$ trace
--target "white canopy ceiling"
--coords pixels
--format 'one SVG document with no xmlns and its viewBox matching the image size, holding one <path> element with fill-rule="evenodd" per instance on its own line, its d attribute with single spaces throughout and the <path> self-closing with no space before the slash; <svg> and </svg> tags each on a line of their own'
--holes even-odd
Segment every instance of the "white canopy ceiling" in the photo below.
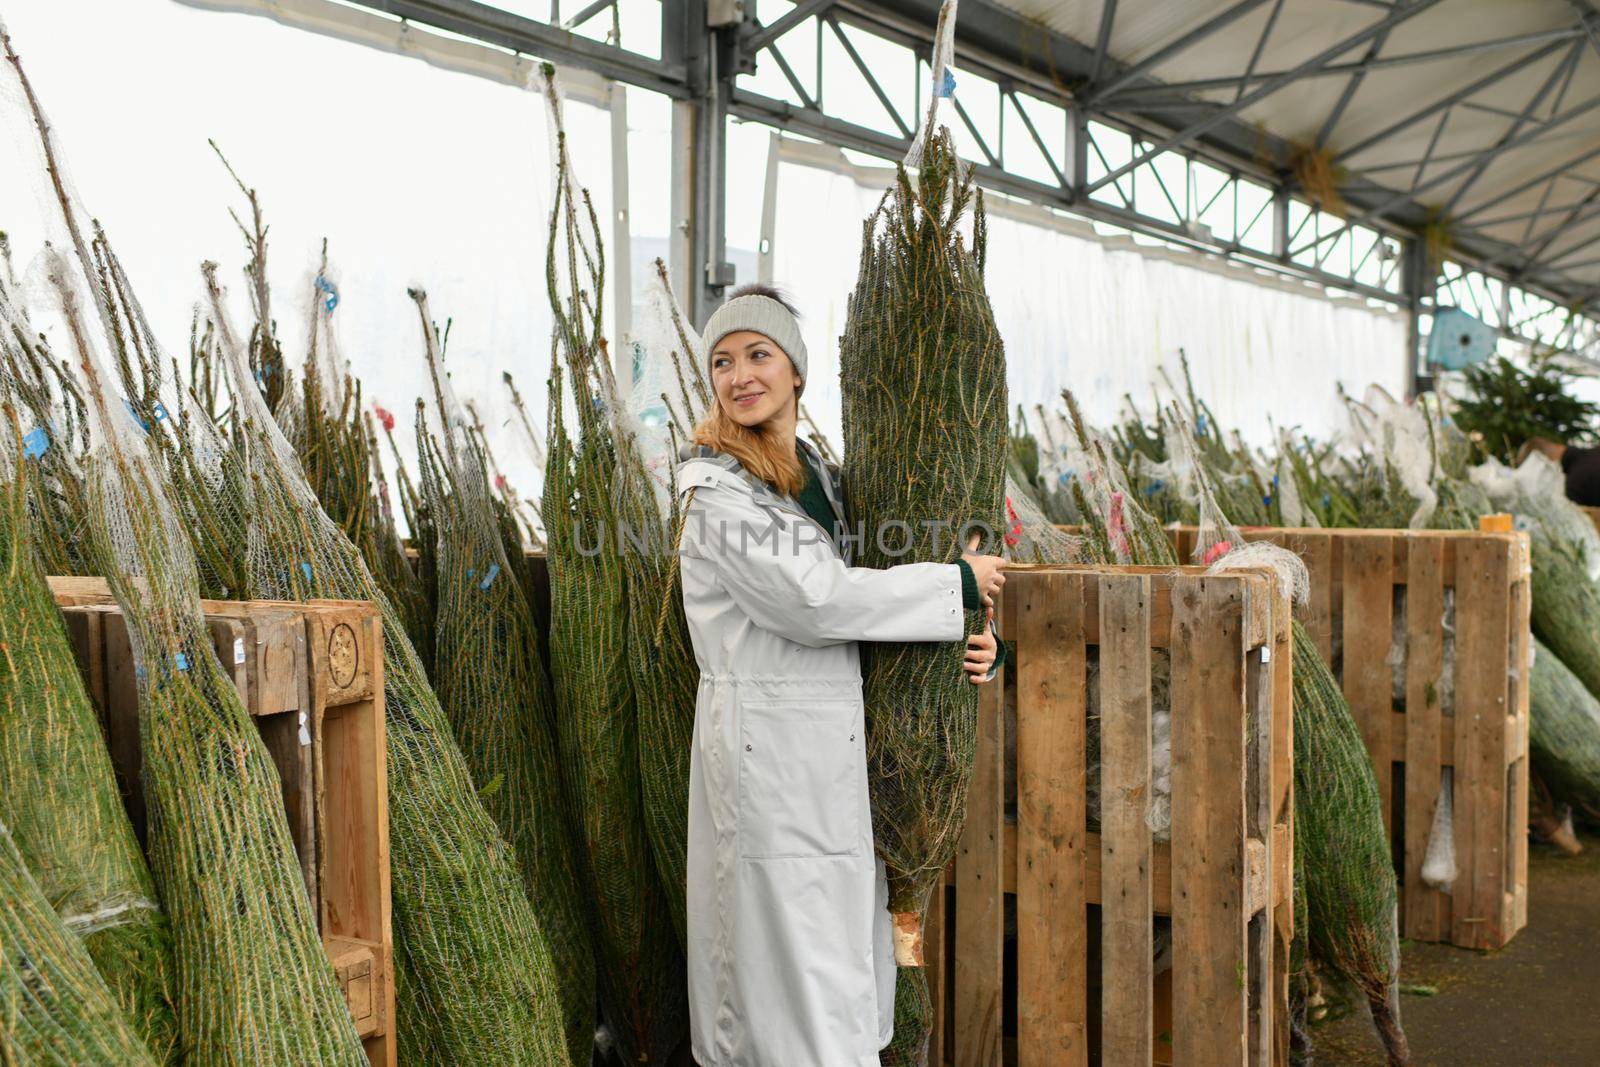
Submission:
<svg viewBox="0 0 1600 1067">
<path fill-rule="evenodd" d="M 1390 220 L 1407 200 L 1437 215 L 1451 237 L 1494 239 L 1478 244 L 1492 266 L 1578 299 L 1600 291 L 1600 38 L 1591 5 L 1568 0 L 1098 0 L 997 0 L 1002 6 L 1091 48 L 1103 48 L 1107 72 L 1078 91 L 1098 113 L 1148 114 L 1154 108 L 1191 116 L 1194 123 L 1217 120 L 1219 107 L 1236 109 L 1229 119 L 1259 127 L 1294 145 L 1328 149 L 1342 179 L 1363 178 L 1396 194 Z M 1364 206 L 1349 212 L 1354 221 L 1374 209 Z"/>
</svg>

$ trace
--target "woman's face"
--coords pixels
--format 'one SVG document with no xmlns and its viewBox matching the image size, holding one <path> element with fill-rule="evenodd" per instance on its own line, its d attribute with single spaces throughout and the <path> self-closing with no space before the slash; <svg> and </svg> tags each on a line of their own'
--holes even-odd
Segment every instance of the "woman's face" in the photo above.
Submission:
<svg viewBox="0 0 1600 1067">
<path fill-rule="evenodd" d="M 718 402 L 729 417 L 745 427 L 754 427 L 781 413 L 792 409 L 800 379 L 786 353 L 765 335 L 752 331 L 736 331 L 725 336 L 711 354 L 712 382 Z"/>
</svg>

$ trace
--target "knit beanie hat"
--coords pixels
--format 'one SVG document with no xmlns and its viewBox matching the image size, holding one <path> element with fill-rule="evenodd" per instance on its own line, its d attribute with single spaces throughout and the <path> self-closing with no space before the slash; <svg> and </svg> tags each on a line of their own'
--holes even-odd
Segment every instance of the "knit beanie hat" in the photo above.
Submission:
<svg viewBox="0 0 1600 1067">
<path fill-rule="evenodd" d="M 797 320 L 779 301 L 759 294 L 750 294 L 737 297 L 721 305 L 710 317 L 703 332 L 704 362 L 709 374 L 712 352 L 727 334 L 744 330 L 754 331 L 768 337 L 786 353 L 803 383 L 807 375 L 807 353 Z"/>
</svg>

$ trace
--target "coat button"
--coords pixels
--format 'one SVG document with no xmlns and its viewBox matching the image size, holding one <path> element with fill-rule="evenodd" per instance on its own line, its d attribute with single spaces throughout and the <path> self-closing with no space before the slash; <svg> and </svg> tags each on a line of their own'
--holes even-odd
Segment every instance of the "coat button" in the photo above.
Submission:
<svg viewBox="0 0 1600 1067">
<path fill-rule="evenodd" d="M 748 752 L 753 750 L 753 745 L 747 744 L 744 749 Z"/>
</svg>

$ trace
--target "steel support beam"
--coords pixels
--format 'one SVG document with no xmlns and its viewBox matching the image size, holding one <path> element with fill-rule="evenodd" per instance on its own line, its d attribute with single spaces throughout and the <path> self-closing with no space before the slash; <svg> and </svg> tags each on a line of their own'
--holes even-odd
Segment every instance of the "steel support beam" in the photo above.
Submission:
<svg viewBox="0 0 1600 1067">
<path fill-rule="evenodd" d="M 1264 4 L 1267 0 L 1239 0 L 1239 1 L 1126 70 L 1093 94 L 1088 102 L 1091 107 L 1099 106 L 1100 102 L 1140 78 L 1148 76 L 1149 72 L 1229 26 Z"/>
<path fill-rule="evenodd" d="M 1087 78 L 1087 84 L 1092 92 L 1096 87 L 1104 64 L 1109 52 L 1109 46 L 1117 8 L 1117 0 L 1103 0 L 1101 17 L 1093 59 Z"/>
<path fill-rule="evenodd" d="M 352 0 L 365 7 L 555 62 L 581 67 L 611 78 L 657 91 L 679 99 L 685 95 L 685 72 L 682 66 L 666 59 L 657 60 L 574 34 L 568 30 L 471 0 Z"/>
<path fill-rule="evenodd" d="M 833 5 L 834 0 L 804 0 L 769 25 L 763 26 L 749 35 L 742 45 L 745 52 L 752 54 L 772 43 L 792 28 L 808 18 L 821 13 Z"/>
<path fill-rule="evenodd" d="M 1562 28 L 1545 31 L 1396 55 L 1369 56 L 1357 61 L 1327 65 L 1303 76 L 1313 78 L 1360 74 L 1375 71 L 1534 44 L 1569 41 L 1584 34 L 1582 29 Z M 1131 107 L 1165 100 L 1169 96 L 1231 88 L 1238 84 L 1238 77 L 1223 76 L 1127 88 L 1097 103 L 1108 108 Z M 1283 71 L 1255 72 L 1248 80 L 1256 82 L 1266 81 L 1282 76 Z"/>
<path fill-rule="evenodd" d="M 699 326 L 721 302 L 723 293 L 733 281 L 731 264 L 727 262 L 725 224 L 726 184 L 726 133 L 728 108 L 736 71 L 734 41 L 740 29 L 739 25 L 714 30 L 707 26 L 707 0 L 662 0 L 663 59 L 681 64 L 686 73 L 686 101 L 674 110 L 672 138 L 675 162 L 674 203 L 675 245 L 674 280 L 692 323 Z"/>
<path fill-rule="evenodd" d="M 1445 110 L 1562 48 L 1564 41 L 1552 41 L 1544 46 L 1501 67 L 1436 101 L 1404 117 L 1381 130 L 1341 150 L 1334 158 L 1335 162 L 1343 161 L 1389 138 L 1412 125 Z"/>
<path fill-rule="evenodd" d="M 1425 303 L 1432 303 L 1435 298 L 1435 273 L 1430 267 L 1424 242 L 1417 237 L 1408 237 L 1403 244 L 1403 291 L 1405 295 L 1408 319 L 1407 365 L 1405 369 L 1405 380 L 1408 384 L 1408 399 L 1418 394 L 1423 365 L 1423 355 L 1421 342 L 1420 319 Z"/>
<path fill-rule="evenodd" d="M 1349 50 L 1379 35 L 1437 5 L 1443 0 L 1414 0 L 1403 7 L 1396 7 L 1390 15 L 1311 57 L 1294 69 L 1264 83 L 1255 89 L 1197 122 L 1183 128 L 1090 186 L 1090 192 L 1152 160 L 1162 152 L 1186 143 L 1234 116 L 1246 108 Z"/>
<path fill-rule="evenodd" d="M 1442 209 L 1442 214 L 1448 215 L 1483 174 L 1495 156 L 1495 151 L 1515 138 L 1547 95 L 1554 90 L 1557 84 L 1574 70 L 1584 47 L 1581 41 L 1571 47 L 1569 53 L 1516 117 L 1510 127 L 1496 142 L 1492 148 L 1481 155 L 1464 181 L 1452 193 Z"/>
<path fill-rule="evenodd" d="M 1404 299 L 1396 294 L 1346 278 L 1284 262 L 1234 244 L 1199 241 L 1183 227 L 1090 200 L 1076 199 L 1068 189 L 1031 180 L 981 163 L 973 163 L 973 174 L 983 187 L 1038 204 L 1069 211 L 1073 214 L 1156 236 L 1183 247 L 1228 255 L 1238 260 L 1344 291 L 1394 304 Z M 829 144 L 858 151 L 893 163 L 903 158 L 910 144 L 909 139 L 896 137 L 806 108 L 735 88 L 728 114 L 741 119 L 756 121 Z"/>
</svg>

